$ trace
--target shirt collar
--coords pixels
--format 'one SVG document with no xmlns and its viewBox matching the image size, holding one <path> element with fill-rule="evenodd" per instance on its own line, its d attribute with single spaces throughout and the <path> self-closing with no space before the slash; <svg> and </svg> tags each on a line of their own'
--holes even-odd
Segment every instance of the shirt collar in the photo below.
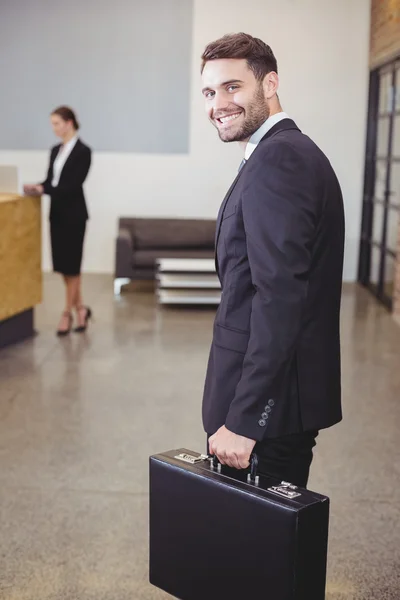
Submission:
<svg viewBox="0 0 400 600">
<path fill-rule="evenodd" d="M 282 120 L 290 117 L 284 112 L 279 112 L 268 118 L 261 126 L 251 137 L 246 146 L 245 153 L 245 159 L 248 160 L 254 151 L 261 140 L 267 133 L 270 129 Z"/>
<path fill-rule="evenodd" d="M 67 142 L 67 143 L 63 145 L 64 150 L 68 150 L 73 148 L 77 142 L 78 140 L 78 136 L 77 134 L 72 138 Z"/>
</svg>

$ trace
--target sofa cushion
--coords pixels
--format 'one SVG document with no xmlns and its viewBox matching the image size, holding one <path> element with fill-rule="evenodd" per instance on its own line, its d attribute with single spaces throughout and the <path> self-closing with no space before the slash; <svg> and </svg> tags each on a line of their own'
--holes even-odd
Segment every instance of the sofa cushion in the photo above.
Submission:
<svg viewBox="0 0 400 600">
<path fill-rule="evenodd" d="M 184 250 L 158 249 L 160 250 L 140 250 L 134 253 L 134 269 L 147 268 L 155 268 L 155 261 L 160 258 L 214 258 L 214 252 L 209 250 L 192 250 L 188 251 Z"/>
<path fill-rule="evenodd" d="M 134 245 L 135 249 L 140 250 L 159 248 L 168 249 L 178 249 L 182 248 L 193 249 L 214 249 L 215 227 L 215 220 L 171 219 L 149 219 L 135 219 L 133 226 L 133 231 Z"/>
</svg>

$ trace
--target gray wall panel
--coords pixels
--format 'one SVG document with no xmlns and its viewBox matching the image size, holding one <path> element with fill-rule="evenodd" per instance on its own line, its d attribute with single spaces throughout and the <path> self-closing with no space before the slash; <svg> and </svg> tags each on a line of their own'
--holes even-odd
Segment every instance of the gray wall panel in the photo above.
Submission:
<svg viewBox="0 0 400 600">
<path fill-rule="evenodd" d="M 51 110 L 61 104 L 68 104 L 75 108 L 82 125 L 81 137 L 97 151 L 148 153 L 187 153 L 189 144 L 190 83 L 193 0 L 24 0 L 0 0 L 0 116 L 0 148 L 14 150 L 45 149 L 55 142 L 47 119 Z"/>
</svg>

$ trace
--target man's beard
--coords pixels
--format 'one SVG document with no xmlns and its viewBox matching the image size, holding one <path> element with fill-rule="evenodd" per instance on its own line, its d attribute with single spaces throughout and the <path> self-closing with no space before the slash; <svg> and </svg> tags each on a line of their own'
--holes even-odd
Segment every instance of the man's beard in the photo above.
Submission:
<svg viewBox="0 0 400 600">
<path fill-rule="evenodd" d="M 270 111 L 268 104 L 264 96 L 264 92 L 262 84 L 260 84 L 257 89 L 251 102 L 247 106 L 245 110 L 245 120 L 239 130 L 235 131 L 230 131 L 228 130 L 225 132 L 218 129 L 220 139 L 224 142 L 239 142 L 249 139 L 261 126 L 269 117 Z"/>
</svg>

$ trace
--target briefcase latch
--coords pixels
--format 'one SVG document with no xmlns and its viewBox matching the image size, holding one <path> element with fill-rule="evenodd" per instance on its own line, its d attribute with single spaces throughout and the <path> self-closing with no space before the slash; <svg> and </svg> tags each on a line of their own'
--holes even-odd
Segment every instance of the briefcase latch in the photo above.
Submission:
<svg viewBox="0 0 400 600">
<path fill-rule="evenodd" d="M 278 486 L 273 486 L 266 489 L 271 492 L 286 498 L 293 499 L 297 497 L 301 496 L 301 493 L 297 491 L 298 487 L 286 481 L 282 481 Z"/>
<path fill-rule="evenodd" d="M 197 456 L 190 454 L 186 453 L 177 454 L 174 458 L 190 464 L 195 464 L 204 461 L 208 459 L 208 456 L 203 454 Z"/>
</svg>

